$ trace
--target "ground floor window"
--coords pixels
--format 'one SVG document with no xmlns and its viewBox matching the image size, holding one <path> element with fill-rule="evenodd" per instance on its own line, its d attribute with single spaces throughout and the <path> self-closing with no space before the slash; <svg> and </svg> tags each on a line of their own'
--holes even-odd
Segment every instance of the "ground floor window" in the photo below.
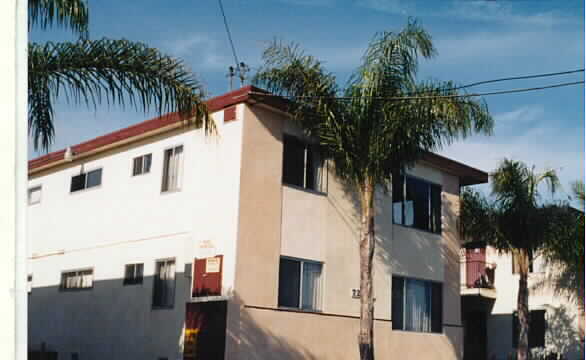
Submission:
<svg viewBox="0 0 586 360">
<path fill-rule="evenodd" d="M 279 286 L 278 305 L 281 307 L 286 307 L 317 311 L 321 311 L 322 285 L 322 264 L 318 262 L 283 257 L 280 259 L 279 278 Z"/>
<path fill-rule="evenodd" d="M 442 332 L 442 284 L 437 282 L 428 281 L 402 277 L 393 276 L 392 283 L 392 325 L 393 329 L 419 332 Z"/>
<path fill-rule="evenodd" d="M 165 260 L 160 260 L 156 262 L 156 266 L 154 279 L 153 298 L 153 308 L 170 308 L 174 306 L 175 290 L 175 259 L 167 259 Z"/>
<path fill-rule="evenodd" d="M 530 312 L 529 337 L 529 348 L 540 347 L 545 347 L 545 335 L 546 325 L 545 314 L 545 310 L 534 310 Z M 513 330 L 512 334 L 513 338 L 512 341 L 515 348 L 518 346 L 519 334 L 520 329 L 519 326 L 519 322 L 517 312 L 513 312 Z"/>
<path fill-rule="evenodd" d="M 60 289 L 63 290 L 88 289 L 91 289 L 93 286 L 93 269 L 85 269 L 83 270 L 69 271 L 61 273 L 61 280 Z"/>
</svg>

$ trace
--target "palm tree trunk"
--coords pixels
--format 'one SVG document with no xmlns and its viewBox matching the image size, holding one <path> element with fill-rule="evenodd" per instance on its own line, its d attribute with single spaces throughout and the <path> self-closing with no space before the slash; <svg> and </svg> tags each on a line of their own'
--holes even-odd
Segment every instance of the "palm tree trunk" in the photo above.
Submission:
<svg viewBox="0 0 586 360">
<path fill-rule="evenodd" d="M 374 345 L 373 332 L 374 312 L 373 289 L 373 278 L 372 274 L 373 266 L 374 242 L 374 185 L 372 180 L 368 179 L 361 188 L 361 208 L 362 212 L 361 217 L 360 256 L 360 327 L 358 339 L 360 358 L 362 360 L 374 360 Z"/>
<path fill-rule="evenodd" d="M 527 252 L 523 250 L 518 251 L 519 265 L 519 287 L 517 301 L 517 309 L 519 325 L 519 335 L 517 351 L 517 360 L 528 360 L 529 350 L 529 346 L 528 342 L 529 338 L 529 322 L 528 293 L 528 286 L 529 258 Z"/>
</svg>

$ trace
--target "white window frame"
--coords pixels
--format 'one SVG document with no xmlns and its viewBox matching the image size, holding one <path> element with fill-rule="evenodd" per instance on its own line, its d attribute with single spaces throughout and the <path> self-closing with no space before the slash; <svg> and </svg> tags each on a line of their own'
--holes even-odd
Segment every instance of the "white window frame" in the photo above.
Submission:
<svg viewBox="0 0 586 360">
<path fill-rule="evenodd" d="M 123 284 L 123 286 L 140 285 L 142 285 L 144 281 L 144 263 L 138 262 L 134 262 L 136 263 L 128 263 L 124 265 Z M 134 266 L 133 277 L 131 278 L 127 278 L 126 275 L 126 268 L 129 266 Z M 136 273 L 137 265 L 142 265 L 142 271 L 141 275 L 140 282 L 135 281 L 137 278 Z"/>
<path fill-rule="evenodd" d="M 60 277 L 60 283 L 59 290 L 67 292 L 68 291 L 82 291 L 89 290 L 93 289 L 94 285 L 94 269 L 93 267 L 91 268 L 86 268 L 66 270 L 61 272 Z M 83 286 L 68 288 L 69 287 L 64 287 L 63 278 L 64 275 L 72 273 L 76 273 L 76 276 L 84 276 L 79 273 L 83 272 L 87 272 L 85 271 L 91 271 L 91 286 L 87 287 L 83 287 Z M 81 281 L 82 281 L 83 284 L 83 278 Z"/>
<path fill-rule="evenodd" d="M 152 153 L 148 153 L 132 158 L 131 165 L 131 177 L 134 177 L 148 174 L 151 172 L 152 164 Z M 141 168 L 139 173 L 135 174 L 134 173 L 134 164 L 136 160 L 136 159 L 140 158 L 141 160 Z M 145 171 L 145 163 L 144 159 L 148 156 L 149 156 L 151 161 L 150 162 L 148 170 Z"/>
<path fill-rule="evenodd" d="M 93 189 L 97 189 L 102 187 L 103 181 L 103 167 L 95 167 L 97 168 L 92 168 L 89 170 L 82 170 L 80 173 L 72 175 L 70 179 L 69 188 L 70 194 L 73 194 L 86 191 Z M 97 170 L 101 170 L 100 184 L 88 188 L 87 186 L 87 182 L 88 176 L 87 176 L 90 172 L 97 171 Z M 74 177 L 81 175 L 81 174 L 85 174 L 86 175 L 85 179 L 84 188 L 78 190 L 72 191 L 71 190 L 71 182 Z"/>
<path fill-rule="evenodd" d="M 178 144 L 176 145 L 164 148 L 163 153 L 162 183 L 161 186 L 161 193 L 171 193 L 181 191 L 182 186 L 183 168 L 184 159 L 185 153 L 185 146 L 182 144 Z M 165 189 L 166 163 L 166 154 L 168 150 L 172 150 L 172 158 L 176 153 L 176 149 L 181 147 L 181 154 L 180 158 L 178 162 L 173 170 L 176 172 L 175 177 L 176 179 L 174 188 L 171 188 L 169 184 L 171 183 L 171 165 L 169 165 L 169 169 L 167 171 L 167 189 Z"/>
<path fill-rule="evenodd" d="M 321 184 L 314 184 L 315 189 L 308 187 L 308 160 L 309 148 L 315 146 L 316 144 L 289 133 L 283 133 L 283 157 L 284 155 L 285 148 L 284 146 L 286 137 L 295 139 L 297 141 L 301 142 L 304 146 L 303 182 L 303 186 L 291 184 L 282 179 L 282 185 L 318 194 L 323 195 L 327 195 L 328 191 L 329 173 L 329 164 L 328 160 L 323 158 L 321 152 L 319 155 L 321 164 L 317 167 L 322 174 Z M 281 166 L 284 167 L 284 157 Z"/>
<path fill-rule="evenodd" d="M 27 196 L 28 205 L 32 205 L 39 204 L 41 203 L 42 195 L 42 185 L 39 185 L 28 188 Z M 36 190 L 40 191 L 39 199 L 37 201 L 31 202 L 31 193 Z"/>
</svg>

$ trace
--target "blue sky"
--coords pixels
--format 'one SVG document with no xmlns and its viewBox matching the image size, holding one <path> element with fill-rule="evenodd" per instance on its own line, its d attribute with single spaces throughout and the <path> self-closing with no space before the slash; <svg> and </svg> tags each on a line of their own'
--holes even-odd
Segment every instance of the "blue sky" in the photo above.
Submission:
<svg viewBox="0 0 586 360">
<path fill-rule="evenodd" d="M 405 25 L 409 16 L 415 17 L 432 35 L 439 54 L 436 58 L 421 62 L 418 79 L 453 80 L 460 84 L 511 76 L 545 73 L 584 68 L 584 1 L 580 0 L 438 0 L 434 1 L 398 0 L 223 0 L 239 59 L 254 68 L 260 64 L 260 56 L 266 42 L 274 38 L 298 42 L 309 53 L 324 61 L 328 69 L 336 74 L 341 85 L 358 65 L 368 42 L 376 31 L 398 31 Z M 558 169 L 565 190 L 569 190 L 568 182 L 584 178 L 584 86 L 577 86 L 527 93 L 485 97 L 496 123 L 495 134 L 491 137 L 475 136 L 447 147 L 440 153 L 486 171 L 493 170 L 501 158 L 508 157 L 534 164 L 538 170 L 549 166 Z M 219 95 L 228 90 L 227 69 L 233 62 L 217 1 L 174 1 L 146 0 L 136 1 L 90 0 L 90 38 L 123 38 L 147 43 L 171 55 L 182 58 L 204 84 L 210 96 Z M 50 150 L 54 151 L 155 116 L 127 109 L 100 107 L 96 112 L 62 102 L 56 108 L 56 140 Z M 583 80 L 584 72 L 572 75 L 521 81 L 504 82 L 473 88 L 475 92 L 528 87 Z M 74 39 L 68 32 L 53 29 L 49 31 L 32 30 L 31 41 L 57 41 Z M 30 146 L 29 157 L 38 156 Z"/>
</svg>

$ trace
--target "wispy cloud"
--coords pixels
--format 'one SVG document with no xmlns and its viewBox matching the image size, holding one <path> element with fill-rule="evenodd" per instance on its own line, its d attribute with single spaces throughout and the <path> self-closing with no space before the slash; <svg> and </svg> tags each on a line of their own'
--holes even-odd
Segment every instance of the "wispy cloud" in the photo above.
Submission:
<svg viewBox="0 0 586 360">
<path fill-rule="evenodd" d="M 206 70 L 214 70 L 225 69 L 227 65 L 232 63 L 230 57 L 225 51 L 225 46 L 219 44 L 218 40 L 207 34 L 199 33 L 187 34 L 175 37 L 171 40 L 163 43 L 159 46 L 169 52 L 170 54 L 184 59 L 190 63 L 196 68 Z"/>
</svg>

